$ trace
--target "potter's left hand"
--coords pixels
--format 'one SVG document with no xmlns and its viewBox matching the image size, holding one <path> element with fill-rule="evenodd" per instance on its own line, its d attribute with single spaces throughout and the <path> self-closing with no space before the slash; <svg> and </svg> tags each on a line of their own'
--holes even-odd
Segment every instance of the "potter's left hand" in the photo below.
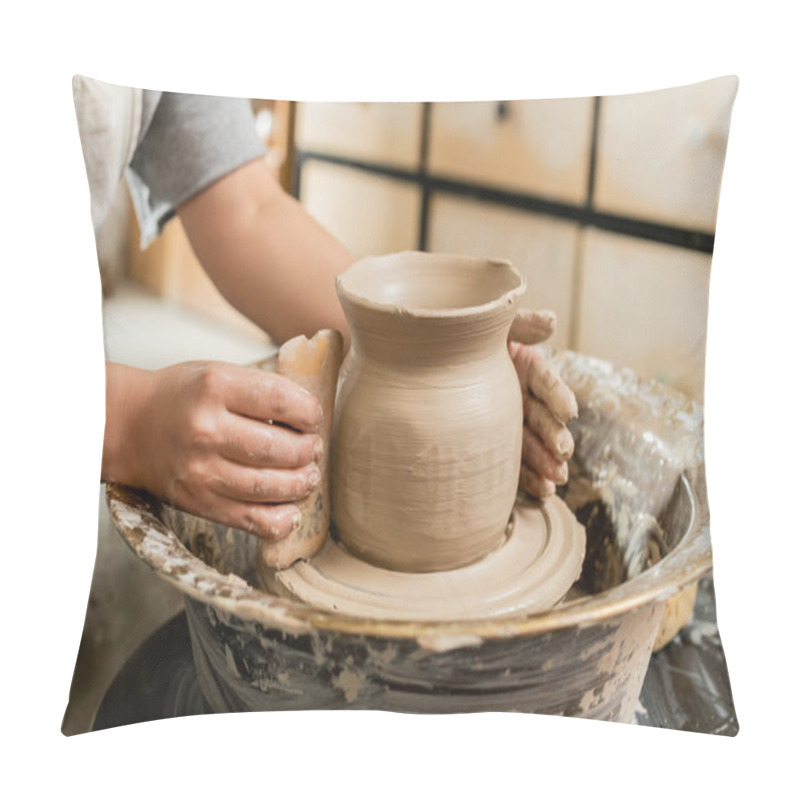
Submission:
<svg viewBox="0 0 800 800">
<path fill-rule="evenodd" d="M 557 485 L 566 483 L 568 476 L 567 462 L 574 452 L 574 442 L 566 423 L 577 416 L 578 410 L 575 396 L 548 360 L 535 346 L 549 338 L 555 330 L 556 317 L 553 311 L 524 311 L 518 313 L 509 335 L 509 350 L 520 380 L 523 396 L 524 424 L 520 488 L 536 497 L 543 498 L 553 494 Z"/>
</svg>

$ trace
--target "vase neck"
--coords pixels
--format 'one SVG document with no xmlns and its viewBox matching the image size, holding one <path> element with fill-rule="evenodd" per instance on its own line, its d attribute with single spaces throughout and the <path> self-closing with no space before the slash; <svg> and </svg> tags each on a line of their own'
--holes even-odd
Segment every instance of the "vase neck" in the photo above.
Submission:
<svg viewBox="0 0 800 800">
<path fill-rule="evenodd" d="M 503 350 L 516 309 L 516 298 L 510 298 L 509 302 L 479 314 L 474 313 L 419 316 L 360 306 L 356 303 L 343 303 L 350 326 L 354 352 L 378 363 L 412 362 L 421 365 L 452 364 L 462 363 L 490 357 Z"/>
</svg>

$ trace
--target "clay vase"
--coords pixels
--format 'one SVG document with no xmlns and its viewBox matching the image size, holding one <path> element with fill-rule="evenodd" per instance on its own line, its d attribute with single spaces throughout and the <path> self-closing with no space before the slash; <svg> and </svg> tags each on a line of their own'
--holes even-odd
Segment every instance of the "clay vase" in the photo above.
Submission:
<svg viewBox="0 0 800 800">
<path fill-rule="evenodd" d="M 526 282 L 509 262 L 407 252 L 360 260 L 337 279 L 337 291 L 350 326 L 352 345 L 341 372 L 333 429 L 332 513 L 335 534 L 348 550 L 375 565 L 407 572 L 428 572 L 458 568 L 479 560 L 502 542 L 516 497 L 521 457 L 522 399 L 518 378 L 507 349 L 507 336 Z"/>
</svg>

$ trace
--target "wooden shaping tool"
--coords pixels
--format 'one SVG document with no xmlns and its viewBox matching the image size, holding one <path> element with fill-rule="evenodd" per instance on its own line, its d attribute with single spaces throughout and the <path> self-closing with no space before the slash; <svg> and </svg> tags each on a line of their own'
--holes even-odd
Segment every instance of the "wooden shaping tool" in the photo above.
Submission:
<svg viewBox="0 0 800 800">
<path fill-rule="evenodd" d="M 323 407 L 323 417 L 319 431 L 324 443 L 324 451 L 319 464 L 320 480 L 309 496 L 296 503 L 303 515 L 299 527 L 281 541 L 261 543 L 258 568 L 284 569 L 300 559 L 307 559 L 317 553 L 327 539 L 330 521 L 330 443 L 338 375 L 343 357 L 343 337 L 336 330 L 321 330 L 311 340 L 302 335 L 283 343 L 278 354 L 276 372 L 290 379 L 314 395 Z"/>
</svg>

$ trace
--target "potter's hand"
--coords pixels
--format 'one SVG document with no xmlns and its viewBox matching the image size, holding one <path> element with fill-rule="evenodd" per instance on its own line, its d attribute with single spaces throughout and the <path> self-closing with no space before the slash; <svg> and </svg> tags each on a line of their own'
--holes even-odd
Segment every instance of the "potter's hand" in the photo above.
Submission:
<svg viewBox="0 0 800 800">
<path fill-rule="evenodd" d="M 568 476 L 567 462 L 574 450 L 574 441 L 565 423 L 577 416 L 578 411 L 575 397 L 545 356 L 533 346 L 550 338 L 555 328 L 556 318 L 552 311 L 525 311 L 518 312 L 509 335 L 509 351 L 517 371 L 523 392 L 523 407 L 524 417 L 522 463 L 520 475 L 520 487 L 533 496 L 542 498 L 554 494 L 556 485 L 566 483 Z"/>
<path fill-rule="evenodd" d="M 315 461 L 322 455 L 322 440 L 315 432 L 322 418 L 318 400 L 287 378 L 254 369 L 212 362 L 188 362 L 152 372 L 107 363 L 107 418 L 104 444 L 102 479 L 143 488 L 185 510 L 249 532 L 270 541 L 287 536 L 300 521 L 300 512 L 293 502 L 307 495 L 320 477 Z"/>
</svg>

